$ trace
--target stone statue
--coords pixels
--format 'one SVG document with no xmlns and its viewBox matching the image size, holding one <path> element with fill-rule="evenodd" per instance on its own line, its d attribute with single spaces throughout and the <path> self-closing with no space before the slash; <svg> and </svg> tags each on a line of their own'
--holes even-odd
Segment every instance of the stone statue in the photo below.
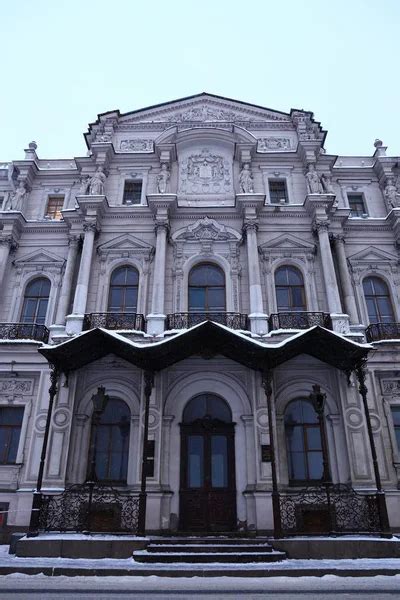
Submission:
<svg viewBox="0 0 400 600">
<path fill-rule="evenodd" d="M 25 198 L 27 194 L 27 189 L 26 191 L 25 183 L 21 180 L 18 187 L 16 190 L 13 195 L 11 199 L 10 210 L 19 211 L 21 211 L 23 207 L 23 203 Z"/>
<path fill-rule="evenodd" d="M 104 195 L 104 184 L 107 176 L 103 173 L 102 167 L 99 166 L 96 171 L 94 175 L 90 178 L 89 185 L 89 195 Z"/>
<path fill-rule="evenodd" d="M 240 189 L 241 193 L 254 193 L 252 173 L 251 172 L 249 163 L 245 163 L 240 173 L 239 178 Z"/>
<path fill-rule="evenodd" d="M 309 194 L 319 194 L 323 193 L 321 182 L 318 174 L 315 169 L 315 165 L 311 162 L 308 166 L 308 171 L 306 174 L 307 186 Z"/>
<path fill-rule="evenodd" d="M 384 195 L 386 199 L 389 208 L 395 208 L 400 206 L 400 194 L 397 190 L 394 184 L 394 177 L 388 177 L 386 185 L 384 191 Z"/>
<path fill-rule="evenodd" d="M 321 177 L 321 181 L 323 189 L 326 194 L 333 194 L 335 193 L 333 189 L 332 180 L 332 176 L 330 172 L 326 172 L 328 173 L 323 173 Z"/>
<path fill-rule="evenodd" d="M 79 195 L 87 195 L 88 188 L 89 184 L 89 176 L 87 175 L 82 175 L 80 179 L 80 187 L 78 196 Z"/>
<path fill-rule="evenodd" d="M 157 177 L 157 188 L 159 193 L 162 194 L 166 193 L 170 177 L 170 173 L 168 169 L 168 165 L 166 163 L 162 163 L 161 168 L 161 170 Z"/>
</svg>

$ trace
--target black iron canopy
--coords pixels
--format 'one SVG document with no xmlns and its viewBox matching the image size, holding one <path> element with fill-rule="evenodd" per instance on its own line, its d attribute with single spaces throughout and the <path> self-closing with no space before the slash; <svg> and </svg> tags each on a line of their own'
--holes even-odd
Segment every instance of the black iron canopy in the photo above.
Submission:
<svg viewBox="0 0 400 600">
<path fill-rule="evenodd" d="M 60 371 L 67 372 L 80 368 L 109 354 L 113 354 L 140 368 L 151 371 L 160 371 L 190 356 L 199 355 L 205 358 L 222 355 L 252 369 L 259 370 L 272 369 L 301 354 L 307 354 L 343 371 L 350 371 L 362 364 L 371 349 L 369 345 L 353 342 L 333 332 L 318 326 L 293 336 L 277 344 L 266 344 L 213 322 L 207 321 L 188 330 L 157 342 L 142 343 L 134 342 L 117 333 L 98 328 L 86 332 L 56 346 L 39 348 L 39 352 Z"/>
</svg>

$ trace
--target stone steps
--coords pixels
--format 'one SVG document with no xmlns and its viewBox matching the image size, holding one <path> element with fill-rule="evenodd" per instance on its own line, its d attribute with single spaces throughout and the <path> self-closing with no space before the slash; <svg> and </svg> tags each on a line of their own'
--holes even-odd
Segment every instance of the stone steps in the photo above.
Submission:
<svg viewBox="0 0 400 600">
<path fill-rule="evenodd" d="M 152 539 L 145 550 L 137 550 L 133 552 L 133 558 L 136 563 L 159 564 L 167 563 L 172 565 L 182 563 L 189 567 L 198 564 L 207 564 L 211 567 L 217 563 L 241 564 L 278 562 L 286 558 L 286 553 L 273 550 L 266 538 L 253 538 L 255 539 L 216 537 L 176 537 L 178 538 Z"/>
</svg>

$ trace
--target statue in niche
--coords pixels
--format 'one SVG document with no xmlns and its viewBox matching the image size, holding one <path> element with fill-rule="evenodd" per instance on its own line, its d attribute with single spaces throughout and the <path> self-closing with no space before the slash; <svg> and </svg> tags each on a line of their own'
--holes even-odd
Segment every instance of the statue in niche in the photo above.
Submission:
<svg viewBox="0 0 400 600">
<path fill-rule="evenodd" d="M 333 189 L 332 180 L 332 176 L 330 172 L 326 172 L 328 173 L 323 173 L 321 176 L 321 181 L 323 189 L 326 194 L 333 194 L 335 193 Z"/>
<path fill-rule="evenodd" d="M 79 194 L 77 195 L 87 195 L 88 188 L 89 184 L 89 176 L 87 175 L 82 175 L 80 179 L 80 183 Z"/>
<path fill-rule="evenodd" d="M 307 187 L 309 194 L 319 194 L 323 193 L 322 185 L 318 174 L 315 169 L 315 165 L 311 162 L 308 166 L 308 172 L 306 173 Z"/>
<path fill-rule="evenodd" d="M 96 171 L 94 175 L 90 178 L 89 185 L 89 195 L 104 195 L 104 184 L 107 176 L 103 173 L 102 167 L 99 166 Z"/>
<path fill-rule="evenodd" d="M 386 199 L 389 208 L 395 208 L 399 207 L 400 203 L 400 194 L 397 190 L 394 184 L 394 177 L 388 177 L 386 185 L 384 191 L 384 195 Z"/>
<path fill-rule="evenodd" d="M 253 180 L 252 175 L 249 164 L 245 163 L 240 173 L 239 178 L 240 189 L 241 193 L 254 193 Z"/>
<path fill-rule="evenodd" d="M 14 193 L 9 200 L 9 210 L 22 211 L 24 201 L 27 196 L 27 190 L 23 181 L 20 181 L 18 187 Z"/>
<path fill-rule="evenodd" d="M 167 192 L 168 185 L 170 177 L 170 173 L 168 169 L 168 165 L 166 163 L 162 163 L 161 168 L 161 170 L 157 177 L 157 187 L 159 194 L 163 194 Z"/>
</svg>

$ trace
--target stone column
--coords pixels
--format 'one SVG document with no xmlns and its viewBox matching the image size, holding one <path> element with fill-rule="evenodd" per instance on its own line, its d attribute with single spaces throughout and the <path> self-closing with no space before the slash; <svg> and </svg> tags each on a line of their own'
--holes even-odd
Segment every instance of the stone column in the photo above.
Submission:
<svg viewBox="0 0 400 600">
<path fill-rule="evenodd" d="M 164 314 L 165 292 L 165 272 L 168 228 L 168 222 L 165 220 L 156 222 L 156 247 L 154 263 L 153 284 L 151 309 L 151 313 L 147 317 L 148 324 L 147 329 L 148 333 L 155 335 L 163 333 L 166 315 Z"/>
<path fill-rule="evenodd" d="M 345 309 L 350 318 L 350 323 L 354 325 L 359 323 L 357 310 L 353 288 L 348 268 L 346 256 L 344 248 L 345 241 L 343 236 L 338 235 L 334 236 L 337 259 L 339 270 L 340 280 L 342 285 L 343 291 Z"/>
<path fill-rule="evenodd" d="M 331 250 L 328 230 L 329 228 L 329 220 L 316 219 L 314 223 L 314 228 L 317 233 L 321 255 L 323 275 L 328 306 L 329 311 L 331 314 L 333 330 L 345 334 L 348 330 L 348 316 L 342 314 L 341 304 L 332 254 Z"/>
<path fill-rule="evenodd" d="M 268 330 L 267 320 L 267 316 L 264 312 L 263 305 L 262 291 L 259 260 L 257 238 L 257 224 L 254 222 L 245 222 L 243 229 L 246 235 L 247 243 L 248 271 L 250 302 L 250 312 L 249 316 L 252 333 L 261 334 L 266 334 Z"/>
<path fill-rule="evenodd" d="M 80 333 L 82 329 L 87 300 L 89 282 L 96 229 L 96 221 L 86 221 L 83 227 L 85 232 L 81 258 L 78 277 L 75 293 L 72 314 L 67 316 L 67 321 L 66 330 L 68 335 Z"/>
<path fill-rule="evenodd" d="M 65 330 L 65 321 L 71 294 L 72 284 L 75 267 L 79 244 L 79 237 L 75 235 L 71 235 L 69 238 L 69 247 L 65 270 L 63 275 L 61 291 L 59 296 L 57 310 L 55 320 L 55 324 L 50 326 L 51 335 L 52 339 L 56 334 L 63 334 Z"/>
<path fill-rule="evenodd" d="M 9 254 L 12 249 L 15 248 L 15 244 L 14 240 L 12 236 L 7 236 L 0 239 L 0 286 L 2 285 L 4 276 L 6 270 L 8 259 Z"/>
</svg>

